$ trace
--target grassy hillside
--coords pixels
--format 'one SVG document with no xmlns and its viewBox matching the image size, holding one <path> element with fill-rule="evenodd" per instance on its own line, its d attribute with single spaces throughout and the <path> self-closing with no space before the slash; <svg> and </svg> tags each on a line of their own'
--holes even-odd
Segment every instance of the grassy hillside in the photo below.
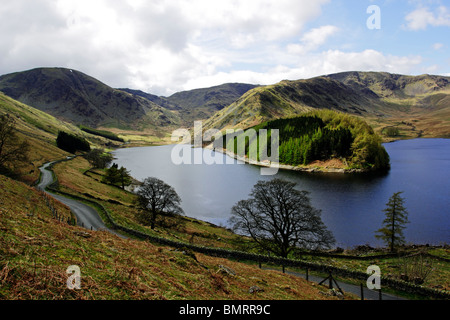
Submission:
<svg viewBox="0 0 450 320">
<path fill-rule="evenodd" d="M 156 300 L 167 299 L 241 299 L 245 300 L 260 299 L 336 299 L 319 293 L 323 289 L 314 286 L 302 279 L 273 271 L 267 271 L 237 262 L 155 246 L 147 242 L 129 239 L 125 240 L 106 232 L 93 232 L 53 220 L 51 213 L 38 192 L 22 183 L 0 176 L 0 266 L 0 300 L 77 299 L 101 300 L 110 299 Z M 74 264 L 81 268 L 81 290 L 68 290 L 66 284 L 68 276 L 65 270 Z M 264 290 L 253 294 L 248 291 L 254 285 Z M 224 274 L 222 266 L 232 269 L 236 275 Z M 56 203 L 59 210 L 68 214 L 67 209 Z"/>
<path fill-rule="evenodd" d="M 322 77 L 308 79 L 310 80 L 285 81 L 272 85 L 256 88 L 248 92 L 237 101 L 214 116 L 207 122 L 206 127 L 211 127 L 220 129 L 226 127 L 238 127 L 245 128 L 270 120 L 297 115 L 319 108 L 327 108 L 339 111 L 352 112 L 356 114 L 376 113 L 365 106 L 373 103 L 370 97 L 362 97 L 359 93 L 339 82 L 334 80 Z"/>
<path fill-rule="evenodd" d="M 38 109 L 29 106 L 13 99 L 0 92 L 0 115 L 7 114 L 12 115 L 16 122 L 16 129 L 21 140 L 25 140 L 30 144 L 29 161 L 20 171 L 22 180 L 31 183 L 37 180 L 39 176 L 39 172 L 38 168 L 43 164 L 52 160 L 60 159 L 70 154 L 56 147 L 56 139 L 59 131 L 63 131 L 87 139 L 93 148 L 97 148 L 112 149 L 124 143 L 118 140 L 117 134 L 120 140 L 125 140 L 128 145 L 132 146 L 139 145 L 158 144 L 170 142 L 170 135 L 162 133 L 157 136 L 149 131 L 145 131 L 139 135 L 134 131 L 126 131 L 115 129 L 111 129 L 114 133 L 111 139 L 106 138 L 104 133 L 102 137 L 96 129 L 93 133 L 85 132 L 78 127 L 68 122 L 63 121 Z"/>
<path fill-rule="evenodd" d="M 375 96 L 383 103 L 382 111 L 385 115 L 381 117 L 370 117 L 366 118 L 376 130 L 384 135 L 387 128 L 398 128 L 400 133 L 398 138 L 437 137 L 450 138 L 450 77 L 430 75 L 410 76 L 377 72 L 345 72 L 328 76 L 360 92 Z"/>
<path fill-rule="evenodd" d="M 394 75 L 386 73 L 349 72 L 304 80 L 290 81 L 283 81 L 279 83 L 250 90 L 234 103 L 218 112 L 205 123 L 205 129 L 214 128 L 218 129 L 229 128 L 248 128 L 260 123 L 280 118 L 289 117 L 318 109 L 328 109 L 344 112 L 363 117 L 381 134 L 387 127 L 399 127 L 401 137 L 450 137 L 450 78 L 437 76 L 410 76 Z"/>
<path fill-rule="evenodd" d="M 32 183 L 39 178 L 39 172 L 38 168 L 43 164 L 49 161 L 67 156 L 69 154 L 56 147 L 56 137 L 59 131 L 64 131 L 79 135 L 84 135 L 78 128 L 70 124 L 57 119 L 43 112 L 16 101 L 0 92 L 0 114 L 9 114 L 16 120 L 16 128 L 18 135 L 21 140 L 25 140 L 30 144 L 29 161 L 20 171 L 21 179 L 30 183 Z"/>
<path fill-rule="evenodd" d="M 16 130 L 20 139 L 25 140 L 30 144 L 30 150 L 28 154 L 30 160 L 20 171 L 21 179 L 30 183 L 36 181 L 39 176 L 39 172 L 38 168 L 43 164 L 50 161 L 70 155 L 56 146 L 56 139 L 59 131 L 63 131 L 87 139 L 93 148 L 110 148 L 119 146 L 121 142 L 114 141 L 97 135 L 88 133 L 83 131 L 78 127 L 72 124 L 58 119 L 44 112 L 17 101 L 7 96 L 0 92 L 0 115 L 7 114 L 11 115 L 14 119 L 16 123 Z"/>
<path fill-rule="evenodd" d="M 112 127 L 124 129 L 150 129 L 162 126 L 166 127 L 179 124 L 179 119 L 176 114 L 146 99 L 112 88 L 97 80 L 79 71 L 61 68 L 39 68 L 31 70 L 0 76 L 0 91 L 17 100 L 46 112 L 58 118 L 78 125 L 81 124 L 95 128 L 101 126 Z"/>
</svg>

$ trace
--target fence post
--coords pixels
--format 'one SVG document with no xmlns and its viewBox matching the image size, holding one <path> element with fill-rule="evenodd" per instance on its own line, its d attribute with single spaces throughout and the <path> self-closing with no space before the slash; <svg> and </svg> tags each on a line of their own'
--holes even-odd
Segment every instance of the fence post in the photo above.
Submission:
<svg viewBox="0 0 450 320">
<path fill-rule="evenodd" d="M 363 285 L 361 282 L 360 286 L 361 292 L 361 300 L 364 300 L 364 292 Z"/>
</svg>

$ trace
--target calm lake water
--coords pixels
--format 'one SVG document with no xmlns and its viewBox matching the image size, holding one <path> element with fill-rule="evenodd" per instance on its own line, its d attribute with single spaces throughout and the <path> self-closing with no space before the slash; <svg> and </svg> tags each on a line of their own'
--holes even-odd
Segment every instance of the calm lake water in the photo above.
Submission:
<svg viewBox="0 0 450 320">
<path fill-rule="evenodd" d="M 148 177 L 156 177 L 173 186 L 182 200 L 181 204 L 187 216 L 192 217 L 227 227 L 232 206 L 240 200 L 248 198 L 254 184 L 260 180 L 269 180 L 275 177 L 297 182 L 297 189 L 309 191 L 312 203 L 315 207 L 322 210 L 322 220 L 333 233 L 337 241 L 336 245 L 345 248 L 363 244 L 378 246 L 383 244 L 373 236 L 380 227 L 384 218 L 383 210 L 393 192 L 404 191 L 405 205 L 409 213 L 410 222 L 404 232 L 407 242 L 419 244 L 437 244 L 450 243 L 450 139 L 416 139 L 384 144 L 391 158 L 391 171 L 385 175 L 312 173 L 281 171 L 275 176 L 261 176 L 259 167 L 241 163 L 209 150 L 195 149 L 185 146 L 183 151 L 192 154 L 192 162 L 196 159 L 207 159 L 201 164 L 174 164 L 171 159 L 173 146 L 150 147 L 121 149 L 114 152 L 116 163 L 129 169 L 132 175 L 141 181 Z M 211 159 L 222 159 L 223 164 L 209 165 Z"/>
</svg>

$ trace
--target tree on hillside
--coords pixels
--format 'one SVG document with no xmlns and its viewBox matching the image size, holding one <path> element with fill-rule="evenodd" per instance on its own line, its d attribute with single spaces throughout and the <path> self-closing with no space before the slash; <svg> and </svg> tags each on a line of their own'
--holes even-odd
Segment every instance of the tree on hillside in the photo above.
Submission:
<svg viewBox="0 0 450 320">
<path fill-rule="evenodd" d="M 119 168 L 117 164 L 114 163 L 111 167 L 106 170 L 106 174 L 103 178 L 103 182 L 106 183 L 113 185 L 120 186 L 124 190 L 126 185 L 127 186 L 131 184 L 132 180 L 132 178 L 128 170 L 122 166 L 122 167 Z"/>
<path fill-rule="evenodd" d="M 161 180 L 156 178 L 148 177 L 150 178 L 145 179 L 143 183 L 139 188 L 137 193 L 138 197 L 138 206 L 140 210 L 138 217 L 141 222 L 152 227 L 150 229 L 154 229 L 156 221 L 158 215 L 180 215 L 185 214 L 180 206 L 181 199 L 173 188 Z"/>
<path fill-rule="evenodd" d="M 112 162 L 113 158 L 113 156 L 109 153 L 105 153 L 103 149 L 93 149 L 84 156 L 85 159 L 89 161 L 89 162 L 94 168 L 99 169 L 103 169 L 107 167 Z"/>
<path fill-rule="evenodd" d="M 279 179 L 275 179 L 271 181 L 259 181 L 253 188 L 249 199 L 239 201 L 232 209 L 232 216 L 229 220 L 235 231 L 251 236 L 263 249 L 274 253 L 279 256 L 286 258 L 294 248 L 301 247 L 313 249 L 328 248 L 336 241 L 331 232 L 327 230 L 320 217 L 321 211 L 311 206 L 307 191 L 299 191 L 294 188 L 297 184 Z"/>
<path fill-rule="evenodd" d="M 132 178 L 130 174 L 130 171 L 125 168 L 123 166 L 119 168 L 118 172 L 119 178 L 119 182 L 122 189 L 125 189 L 125 186 L 127 186 L 131 184 L 132 180 Z"/>
<path fill-rule="evenodd" d="M 386 217 L 383 223 L 383 227 L 378 230 L 375 237 L 384 241 L 390 249 L 392 253 L 398 245 L 404 244 L 405 241 L 403 233 L 403 229 L 405 228 L 405 224 L 409 222 L 408 219 L 408 213 L 404 205 L 404 200 L 401 196 L 402 192 L 398 192 L 393 194 L 386 205 L 386 208 L 382 211 L 385 213 Z"/>
<path fill-rule="evenodd" d="M 62 131 L 60 131 L 56 140 L 57 146 L 61 149 L 70 153 L 74 153 L 78 151 L 82 151 L 86 152 L 90 151 L 90 146 L 89 142 L 85 139 Z"/>
<path fill-rule="evenodd" d="M 14 118 L 7 114 L 0 116 L 0 171 L 8 171 L 13 170 L 22 165 L 28 161 L 28 152 L 30 147 L 28 141 L 21 141 L 17 134 L 15 127 L 16 123 Z"/>
<path fill-rule="evenodd" d="M 400 132 L 398 128 L 396 127 L 390 127 L 386 128 L 384 132 L 386 136 L 391 137 L 396 137 L 400 135 Z"/>
</svg>

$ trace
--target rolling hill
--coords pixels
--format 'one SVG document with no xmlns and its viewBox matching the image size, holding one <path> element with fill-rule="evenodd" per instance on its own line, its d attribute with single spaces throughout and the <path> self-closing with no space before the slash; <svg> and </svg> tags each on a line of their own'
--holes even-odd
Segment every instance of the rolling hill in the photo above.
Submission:
<svg viewBox="0 0 450 320">
<path fill-rule="evenodd" d="M 76 124 L 80 124 L 92 127 L 111 127 L 142 130 L 146 128 L 167 127 L 179 124 L 180 120 L 178 115 L 158 105 L 147 99 L 112 88 L 101 82 L 79 71 L 62 68 L 39 68 L 31 70 L 0 76 L 0 90 L 14 99 L 43 111 L 63 120 Z"/>
<path fill-rule="evenodd" d="M 241 83 L 229 83 L 216 86 L 179 92 L 167 97 L 161 97 L 138 90 L 126 89 L 119 89 L 127 92 L 147 99 L 167 109 L 179 112 L 184 125 L 191 126 L 195 120 L 204 120 L 209 118 L 216 112 L 226 107 L 235 101 L 248 91 L 256 87 L 256 85 Z"/>
<path fill-rule="evenodd" d="M 0 90 L 12 98 L 46 112 L 58 118 L 77 125 L 84 125 L 94 128 L 113 128 L 118 133 L 126 131 L 138 131 L 153 136 L 165 136 L 178 127 L 192 127 L 194 120 L 204 120 L 204 129 L 248 128 L 266 121 L 293 116 L 317 109 L 330 109 L 362 117 L 371 124 L 378 133 L 384 133 L 387 128 L 394 127 L 399 129 L 399 137 L 450 137 L 450 77 L 430 75 L 410 76 L 380 72 L 346 72 L 321 76 L 309 79 L 291 81 L 285 80 L 272 85 L 262 86 L 240 83 L 229 83 L 212 87 L 179 92 L 167 97 L 163 97 L 132 89 L 115 89 L 79 71 L 61 68 L 39 68 L 0 76 Z"/>
<path fill-rule="evenodd" d="M 221 110 L 231 104 L 238 99 L 244 94 L 257 86 L 255 85 L 240 83 L 228 83 L 221 85 L 212 87 L 180 92 L 174 94 L 168 97 L 167 100 L 181 108 L 183 116 L 189 118 L 192 122 L 195 120 L 206 119 L 212 116 L 216 112 Z"/>
<path fill-rule="evenodd" d="M 26 140 L 32 149 L 28 152 L 29 158 L 29 162 L 18 171 L 21 180 L 31 184 L 39 178 L 39 167 L 46 162 L 62 158 L 70 154 L 60 149 L 56 145 L 56 139 L 60 130 L 85 139 L 90 143 L 93 148 L 106 148 L 117 147 L 122 143 L 97 135 L 99 134 L 92 134 L 82 130 L 73 124 L 59 119 L 38 109 L 29 106 L 13 99 L 0 92 L 0 116 L 7 114 L 11 116 L 15 122 L 15 128 L 20 140 Z"/>
<path fill-rule="evenodd" d="M 168 97 L 162 97 L 141 91 L 127 88 L 115 89 L 90 76 L 76 70 L 63 68 L 37 68 L 35 69 L 0 76 L 0 91 L 16 100 L 46 112 L 60 119 L 79 125 L 84 125 L 96 128 L 101 127 L 143 131 L 147 129 L 162 130 L 169 132 L 174 126 L 191 126 L 195 120 L 209 118 L 216 112 L 229 105 L 249 90 L 256 87 L 256 85 L 236 83 L 230 83 L 212 87 L 180 92 Z"/>
<path fill-rule="evenodd" d="M 409 127 L 403 130 L 415 131 L 419 136 L 450 136 L 450 77 L 425 75 L 419 76 L 408 76 L 376 72 L 347 72 L 318 77 L 310 79 L 293 81 L 285 81 L 272 85 L 254 88 L 246 93 L 236 101 L 213 116 L 204 125 L 205 129 L 214 128 L 218 129 L 229 128 L 247 128 L 269 120 L 293 116 L 317 109 L 330 109 L 364 117 L 375 127 L 380 130 L 389 125 Z"/>
</svg>

